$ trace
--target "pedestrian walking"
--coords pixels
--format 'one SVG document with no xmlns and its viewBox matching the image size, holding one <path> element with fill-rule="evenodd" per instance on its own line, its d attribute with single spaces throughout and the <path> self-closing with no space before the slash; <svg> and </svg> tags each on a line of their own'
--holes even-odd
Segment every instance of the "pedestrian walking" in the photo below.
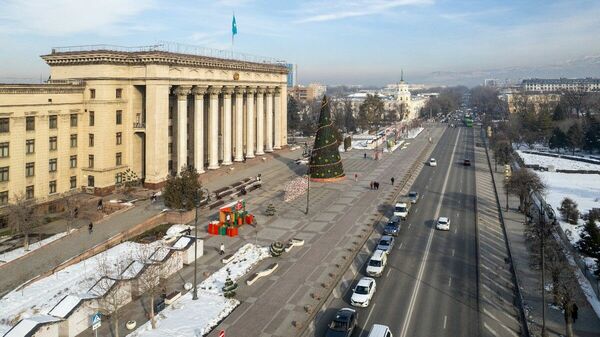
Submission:
<svg viewBox="0 0 600 337">
<path fill-rule="evenodd" d="M 358 176 L 359 175 L 355 173 L 354 176 L 355 183 L 357 180 Z"/>
<path fill-rule="evenodd" d="M 377 190 L 379 189 L 379 184 L 376 180 L 374 183 L 374 189 Z"/>
<path fill-rule="evenodd" d="M 395 180 L 395 178 L 393 177 L 391 177 L 391 184 L 393 187 Z"/>
<path fill-rule="evenodd" d="M 89 234 L 92 234 L 93 230 L 93 223 L 90 221 L 88 225 L 88 230 Z"/>
<path fill-rule="evenodd" d="M 370 183 L 370 189 L 373 190 L 374 188 L 374 183 L 372 180 Z"/>
<path fill-rule="evenodd" d="M 575 323 L 578 318 L 578 307 L 576 303 L 574 303 L 572 309 L 572 315 L 573 323 Z"/>
<path fill-rule="evenodd" d="M 223 243 L 221 243 L 220 246 L 220 250 L 219 255 L 223 255 L 225 252 L 225 247 Z"/>
<path fill-rule="evenodd" d="M 365 151 L 364 155 L 364 159 L 368 158 L 367 157 L 367 153 Z"/>
<path fill-rule="evenodd" d="M 100 211 L 102 211 L 103 207 L 103 200 L 101 199 L 99 199 L 97 206 L 97 210 Z"/>
</svg>

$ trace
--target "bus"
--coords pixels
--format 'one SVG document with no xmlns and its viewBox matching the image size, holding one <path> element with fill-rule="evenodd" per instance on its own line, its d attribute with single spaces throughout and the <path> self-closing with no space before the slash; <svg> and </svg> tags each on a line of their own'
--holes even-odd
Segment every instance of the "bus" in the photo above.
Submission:
<svg viewBox="0 0 600 337">
<path fill-rule="evenodd" d="M 464 120 L 465 126 L 468 127 L 472 127 L 473 125 L 473 118 L 471 116 L 467 115 L 465 115 Z"/>
</svg>

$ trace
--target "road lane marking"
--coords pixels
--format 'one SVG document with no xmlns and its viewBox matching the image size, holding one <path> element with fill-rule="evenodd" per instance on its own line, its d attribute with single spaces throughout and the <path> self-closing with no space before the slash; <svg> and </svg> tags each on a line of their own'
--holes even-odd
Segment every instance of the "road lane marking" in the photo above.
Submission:
<svg viewBox="0 0 600 337">
<path fill-rule="evenodd" d="M 452 279 L 452 277 L 449 277 L 448 287 L 451 287 Z"/>
<path fill-rule="evenodd" d="M 407 313 L 407 316 L 403 323 L 400 335 L 400 337 L 406 337 L 407 335 L 416 300 L 421 285 L 421 281 L 430 250 L 434 232 L 434 227 L 431 227 L 423 258 L 422 259 L 416 279 L 416 283 L 411 296 Z M 447 171 L 441 191 L 441 196 L 436 209 L 434 219 L 437 219 L 439 215 L 444 197 L 449 176 L 453 166 L 451 164 Z M 456 139 L 451 155 L 450 162 L 453 162 L 461 130 L 459 130 Z"/>
<path fill-rule="evenodd" d="M 454 231 L 455 235 L 457 232 L 457 228 L 455 228 Z"/>
<path fill-rule="evenodd" d="M 446 329 L 447 321 L 447 315 L 444 316 L 443 329 Z"/>
<path fill-rule="evenodd" d="M 408 227 L 410 230 L 411 225 L 409 222 Z"/>
<path fill-rule="evenodd" d="M 368 326 L 368 323 L 375 306 L 376 306 L 376 303 L 373 303 L 372 307 L 371 305 L 371 310 L 369 312 L 367 317 L 365 321 L 365 326 Z M 364 333 L 364 332 L 368 332 L 365 330 L 364 330 L 362 335 L 361 333 L 361 337 Z"/>
<path fill-rule="evenodd" d="M 497 335 L 496 331 L 491 328 L 487 325 L 488 324 L 484 322 L 484 327 L 489 330 L 489 332 L 493 334 L 494 336 L 498 336 Z"/>
<path fill-rule="evenodd" d="M 455 249 L 452 249 L 452 256 L 456 255 L 455 254 Z"/>
<path fill-rule="evenodd" d="M 400 242 L 398 249 L 401 249 L 403 244 L 403 242 Z"/>
<path fill-rule="evenodd" d="M 387 273 L 386 274 L 386 279 L 388 277 L 391 271 L 391 269 L 388 269 Z"/>
</svg>

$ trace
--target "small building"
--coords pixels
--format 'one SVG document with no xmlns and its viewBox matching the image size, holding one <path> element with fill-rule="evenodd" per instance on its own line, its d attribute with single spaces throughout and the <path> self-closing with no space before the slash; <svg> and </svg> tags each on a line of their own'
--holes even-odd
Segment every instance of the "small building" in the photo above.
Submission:
<svg viewBox="0 0 600 337">
<path fill-rule="evenodd" d="M 62 319 L 46 315 L 41 315 L 23 319 L 20 321 L 6 333 L 3 337 L 54 337 L 58 336 L 59 325 L 57 324 Z"/>
<path fill-rule="evenodd" d="M 73 295 L 67 295 L 49 311 L 49 315 L 62 319 L 58 325 L 58 334 L 52 336 L 66 337 L 75 336 L 86 330 L 90 325 L 90 317 L 97 311 L 93 309 L 91 301 L 86 301 L 87 298 Z"/>
</svg>

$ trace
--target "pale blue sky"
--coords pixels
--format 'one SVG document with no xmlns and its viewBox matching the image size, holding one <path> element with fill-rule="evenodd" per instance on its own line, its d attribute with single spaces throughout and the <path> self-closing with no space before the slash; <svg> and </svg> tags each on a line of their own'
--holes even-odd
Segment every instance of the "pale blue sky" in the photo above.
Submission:
<svg viewBox="0 0 600 337">
<path fill-rule="evenodd" d="M 300 82 L 318 81 L 328 84 L 382 84 L 397 80 L 403 67 L 408 78 L 418 78 L 435 71 L 475 71 L 483 69 L 558 63 L 585 56 L 600 54 L 600 1 L 570 0 L 486 0 L 306 0 L 302 1 L 222 0 L 169 0 L 0 0 L 0 78 L 39 78 L 41 73 L 46 76 L 48 69 L 39 57 L 53 46 L 96 44 L 111 44 L 129 46 L 149 45 L 161 40 L 225 49 L 231 48 L 231 18 L 235 10 L 238 27 L 235 50 L 241 52 L 278 58 L 298 64 Z"/>
</svg>

